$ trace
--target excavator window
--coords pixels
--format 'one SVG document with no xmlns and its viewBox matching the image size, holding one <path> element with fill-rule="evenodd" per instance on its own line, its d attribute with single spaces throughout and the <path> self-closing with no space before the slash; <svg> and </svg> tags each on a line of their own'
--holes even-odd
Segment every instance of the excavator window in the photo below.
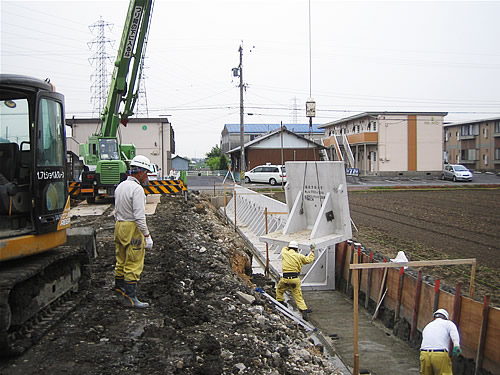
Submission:
<svg viewBox="0 0 500 375">
<path fill-rule="evenodd" d="M 62 109 L 60 104 L 52 100 L 46 99 L 42 99 L 39 108 L 39 114 L 38 143 L 37 147 L 38 155 L 38 166 L 64 166 L 64 145 L 62 113 Z"/>
</svg>

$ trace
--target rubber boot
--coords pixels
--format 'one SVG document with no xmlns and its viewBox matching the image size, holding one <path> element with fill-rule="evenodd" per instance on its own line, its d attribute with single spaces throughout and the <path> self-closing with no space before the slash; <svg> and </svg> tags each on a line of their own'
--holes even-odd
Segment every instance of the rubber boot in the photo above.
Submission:
<svg viewBox="0 0 500 375">
<path fill-rule="evenodd" d="M 136 296 L 136 289 L 137 283 L 135 282 L 126 282 L 125 285 L 125 293 L 124 304 L 126 307 L 139 308 L 145 308 L 149 307 L 149 303 L 144 303 L 138 300 Z"/>
<path fill-rule="evenodd" d="M 121 278 L 115 277 L 115 285 L 114 292 L 117 297 L 121 299 L 122 298 L 125 296 L 125 282 L 124 278 Z"/>
</svg>

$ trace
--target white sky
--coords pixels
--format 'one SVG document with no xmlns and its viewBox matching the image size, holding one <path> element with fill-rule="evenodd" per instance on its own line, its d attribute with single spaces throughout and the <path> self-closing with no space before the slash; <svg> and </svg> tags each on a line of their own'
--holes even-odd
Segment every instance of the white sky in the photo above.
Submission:
<svg viewBox="0 0 500 375">
<path fill-rule="evenodd" d="M 317 115 L 313 123 L 321 124 L 364 111 L 449 111 L 445 121 L 500 117 L 500 1 L 440 2 L 311 0 L 312 80 L 309 80 L 309 0 L 155 0 L 146 61 L 146 90 L 150 118 L 168 115 L 176 134 L 176 154 L 187 157 L 202 157 L 219 142 L 224 123 L 239 123 L 239 78 L 232 78 L 231 69 L 239 64 L 238 48 L 243 40 L 243 74 L 247 87 L 245 95 L 245 123 L 292 123 L 293 101 L 298 105 L 297 121 L 306 124 L 305 106 L 310 90 L 317 104 Z M 113 25 L 112 31 L 106 30 L 106 36 L 116 42 L 107 46 L 107 53 L 115 59 L 129 2 L 125 0 L 107 1 L 14 1 L 0 0 L 1 25 L 0 72 L 24 74 L 50 79 L 65 96 L 67 117 L 87 118 L 92 116 L 90 77 L 94 70 L 88 59 L 95 53 L 86 44 L 95 38 L 88 28 L 101 18 Z"/>
</svg>

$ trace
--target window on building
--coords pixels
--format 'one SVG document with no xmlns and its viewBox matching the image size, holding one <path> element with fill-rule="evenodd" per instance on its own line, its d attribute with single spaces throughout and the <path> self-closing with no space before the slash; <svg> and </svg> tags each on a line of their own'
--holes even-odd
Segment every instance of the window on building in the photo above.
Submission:
<svg viewBox="0 0 500 375">
<path fill-rule="evenodd" d="M 484 165 L 488 165 L 488 156 L 487 154 L 483 154 L 483 161 Z"/>
<path fill-rule="evenodd" d="M 500 133 L 500 119 L 499 121 L 495 121 L 494 126 L 494 132 L 496 133 Z"/>
<path fill-rule="evenodd" d="M 478 125 L 476 124 L 469 124 L 467 125 L 462 125 L 461 128 L 461 135 L 464 136 L 471 136 L 478 135 Z"/>
<path fill-rule="evenodd" d="M 377 131 L 377 124 L 374 120 L 373 123 L 373 131 Z"/>
<path fill-rule="evenodd" d="M 476 161 L 477 159 L 477 150 L 475 149 L 463 149 L 465 150 L 461 150 L 461 160 L 468 161 Z"/>
<path fill-rule="evenodd" d="M 500 148 L 496 148 L 495 151 L 495 160 L 500 160 Z"/>
<path fill-rule="evenodd" d="M 488 128 L 483 128 L 483 135 L 485 139 L 488 138 Z"/>
</svg>

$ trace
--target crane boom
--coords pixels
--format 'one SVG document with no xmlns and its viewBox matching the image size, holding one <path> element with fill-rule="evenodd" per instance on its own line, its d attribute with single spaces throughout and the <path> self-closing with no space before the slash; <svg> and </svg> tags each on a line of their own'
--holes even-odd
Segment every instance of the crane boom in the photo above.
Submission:
<svg viewBox="0 0 500 375">
<path fill-rule="evenodd" d="M 102 123 L 99 136 L 106 137 L 115 137 L 120 122 L 125 126 L 129 117 L 133 114 L 133 110 L 138 96 L 139 84 L 138 73 L 140 64 L 145 52 L 145 45 L 149 29 L 152 11 L 153 0 L 131 0 L 126 19 L 114 69 L 106 106 L 102 116 Z M 125 105 L 121 113 L 120 111 L 120 105 L 123 101 Z"/>
</svg>

